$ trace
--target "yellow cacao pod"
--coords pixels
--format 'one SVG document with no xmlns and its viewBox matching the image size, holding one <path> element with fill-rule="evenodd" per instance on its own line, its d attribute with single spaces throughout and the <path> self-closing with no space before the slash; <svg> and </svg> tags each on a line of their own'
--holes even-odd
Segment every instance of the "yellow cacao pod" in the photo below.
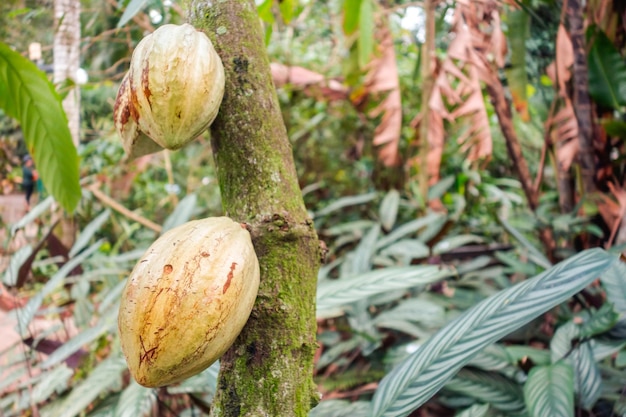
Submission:
<svg viewBox="0 0 626 417">
<path fill-rule="evenodd" d="M 134 109 L 135 120 L 141 132 L 148 136 L 163 148 L 178 149 L 197 137 L 212 123 L 218 112 L 224 93 L 225 76 L 222 62 L 208 37 L 188 24 L 179 25 L 165 24 L 140 41 L 133 53 L 129 70 L 130 102 Z"/>
<path fill-rule="evenodd" d="M 165 233 L 153 243 L 134 268 L 123 291 L 118 319 L 121 345 L 132 375 L 139 384 L 148 387 L 158 387 L 174 383 L 201 372 L 222 356 L 238 336 L 249 317 L 258 292 L 260 274 L 258 261 L 248 231 L 240 224 L 226 217 L 218 217 L 188 222 Z"/>
</svg>

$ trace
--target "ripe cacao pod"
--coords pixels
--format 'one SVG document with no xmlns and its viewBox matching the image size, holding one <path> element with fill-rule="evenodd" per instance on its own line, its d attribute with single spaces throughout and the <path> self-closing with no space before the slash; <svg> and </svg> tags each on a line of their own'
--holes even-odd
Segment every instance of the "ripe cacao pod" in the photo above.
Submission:
<svg viewBox="0 0 626 417">
<path fill-rule="evenodd" d="M 207 129 L 217 115 L 224 93 L 225 76 L 222 62 L 208 37 L 188 24 L 179 25 L 165 24 L 140 41 L 133 53 L 128 75 L 129 79 L 131 115 L 141 131 L 162 147 L 174 150 L 182 147 Z"/>
<path fill-rule="evenodd" d="M 157 387 L 174 383 L 201 372 L 218 359 L 231 346 L 248 319 L 257 295 L 260 276 L 259 266 L 249 233 L 242 225 L 226 217 L 218 217 L 188 222 L 165 233 L 152 244 L 133 270 L 123 291 L 118 319 L 121 343 L 131 374 L 139 384 L 148 387 Z"/>
</svg>

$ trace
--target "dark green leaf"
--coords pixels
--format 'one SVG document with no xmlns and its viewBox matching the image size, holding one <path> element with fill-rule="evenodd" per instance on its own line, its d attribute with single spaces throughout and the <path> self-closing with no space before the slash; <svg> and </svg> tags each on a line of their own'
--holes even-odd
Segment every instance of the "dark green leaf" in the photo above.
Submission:
<svg viewBox="0 0 626 417">
<path fill-rule="evenodd" d="M 0 42 L 0 107 L 10 116 L 18 120 L 22 128 L 26 145 L 33 159 L 45 187 L 64 209 L 70 212 L 74 210 L 81 196 L 77 152 L 72 140 L 67 121 L 60 99 L 53 86 L 42 72 L 30 61 Z"/>
<path fill-rule="evenodd" d="M 626 105 L 626 63 L 616 48 L 603 31 L 597 30 L 593 43 L 589 52 L 588 62 L 589 66 L 589 93 L 595 101 L 603 106 L 614 109 L 618 109 L 622 106 Z"/>
</svg>

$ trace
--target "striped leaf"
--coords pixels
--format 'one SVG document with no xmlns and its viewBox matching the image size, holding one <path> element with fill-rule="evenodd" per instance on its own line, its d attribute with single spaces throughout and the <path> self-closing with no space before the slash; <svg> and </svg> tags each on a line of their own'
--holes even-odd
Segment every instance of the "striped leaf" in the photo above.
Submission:
<svg viewBox="0 0 626 417">
<path fill-rule="evenodd" d="M 561 361 L 551 365 L 534 367 L 531 371 L 524 387 L 524 396 L 530 417 L 542 417 L 546 416 L 557 417 L 574 417 L 574 375 L 571 367 L 567 362 Z"/>
<path fill-rule="evenodd" d="M 151 411 L 157 400 L 155 389 L 143 387 L 133 380 L 131 379 L 130 383 L 124 390 L 121 395 L 113 417 L 138 417 L 149 416 Z"/>
<path fill-rule="evenodd" d="M 18 326 L 19 332 L 26 338 L 29 334 L 28 326 L 42 303 L 44 298 L 62 283 L 64 279 L 75 267 L 79 265 L 88 257 L 93 253 L 100 248 L 103 240 L 99 240 L 86 250 L 70 260 L 62 266 L 30 300 L 23 308 L 16 310 L 16 314 L 18 321 Z"/>
<path fill-rule="evenodd" d="M 97 231 L 98 232 L 102 226 L 108 219 L 110 215 L 110 209 L 106 209 L 101 213 L 86 226 L 82 230 L 76 241 L 72 247 L 69 253 L 69 257 L 73 257 L 88 245 L 88 244 Z"/>
<path fill-rule="evenodd" d="M 491 405 L 496 409 L 507 412 L 518 413 L 524 411 L 525 406 L 523 396 L 522 387 L 510 379 L 496 372 L 489 372 L 464 368 L 456 376 L 445 385 L 446 390 L 450 390 L 468 397 L 474 398 L 482 403 L 487 403 Z"/>
<path fill-rule="evenodd" d="M 617 260 L 617 256 L 609 254 L 600 249 L 592 249 L 581 253 L 551 268 L 538 276 L 516 285 L 486 299 L 457 318 L 442 329 L 417 350 L 398 365 L 382 380 L 372 402 L 372 416 L 405 416 L 426 402 L 478 352 L 557 305 L 563 302 L 586 286 L 599 276 Z"/>
<path fill-rule="evenodd" d="M 573 352 L 570 358 L 568 358 L 574 372 L 574 389 L 578 396 L 578 402 L 582 408 L 589 410 L 591 409 L 601 394 L 602 382 L 602 377 L 598 365 L 594 359 L 593 351 L 589 342 L 585 342 L 580 344 Z"/>
<path fill-rule="evenodd" d="M 122 374 L 126 368 L 126 362 L 121 356 L 113 355 L 100 363 L 90 372 L 89 376 L 78 385 L 74 387 L 68 396 L 64 399 L 62 407 L 56 409 L 56 413 L 46 414 L 42 413 L 42 417 L 73 417 L 79 414 L 84 410 L 97 398 L 103 394 L 107 393 L 110 389 L 121 384 L 121 380 Z"/>
<path fill-rule="evenodd" d="M 456 414 L 455 417 L 484 417 L 488 415 L 489 409 L 489 404 L 474 404 L 474 405 Z"/>
<path fill-rule="evenodd" d="M 346 278 L 324 281 L 319 284 L 317 292 L 317 305 L 318 317 L 324 317 L 325 313 L 334 309 L 366 298 L 380 293 L 430 284 L 436 282 L 453 275 L 453 271 L 435 266 L 416 266 L 414 267 L 393 267 L 376 270 Z"/>
</svg>

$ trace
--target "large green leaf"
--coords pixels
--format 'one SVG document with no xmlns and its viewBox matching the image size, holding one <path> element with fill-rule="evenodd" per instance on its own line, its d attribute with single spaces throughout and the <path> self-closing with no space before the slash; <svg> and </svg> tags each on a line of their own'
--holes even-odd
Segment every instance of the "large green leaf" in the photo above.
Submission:
<svg viewBox="0 0 626 417">
<path fill-rule="evenodd" d="M 545 416 L 558 417 L 572 417 L 574 414 L 574 378 L 572 369 L 568 363 L 561 362 L 551 365 L 534 367 L 531 371 L 524 387 L 524 394 L 527 407 L 531 417 L 541 417 Z"/>
<path fill-rule="evenodd" d="M 77 152 L 72 140 L 65 114 L 62 107 L 60 98 L 44 74 L 30 61 L 0 42 L 0 107 L 10 116 L 18 120 L 21 125 L 26 145 L 33 158 L 44 185 L 66 211 L 73 211 L 81 197 Z"/>
<path fill-rule="evenodd" d="M 599 276 L 617 260 L 617 256 L 607 253 L 600 249 L 592 249 L 581 253 L 551 268 L 538 276 L 516 285 L 486 299 L 457 318 L 442 329 L 417 350 L 398 365 L 382 380 L 373 398 L 372 416 L 405 416 L 428 400 L 472 358 L 476 353 L 564 301 L 582 289 Z"/>
<path fill-rule="evenodd" d="M 618 109 L 622 106 L 626 105 L 626 62 L 610 40 L 603 31 L 598 30 L 595 35 L 595 39 L 589 52 L 588 62 L 589 80 L 589 93 L 596 102 L 606 107 L 614 109 Z"/>
</svg>

